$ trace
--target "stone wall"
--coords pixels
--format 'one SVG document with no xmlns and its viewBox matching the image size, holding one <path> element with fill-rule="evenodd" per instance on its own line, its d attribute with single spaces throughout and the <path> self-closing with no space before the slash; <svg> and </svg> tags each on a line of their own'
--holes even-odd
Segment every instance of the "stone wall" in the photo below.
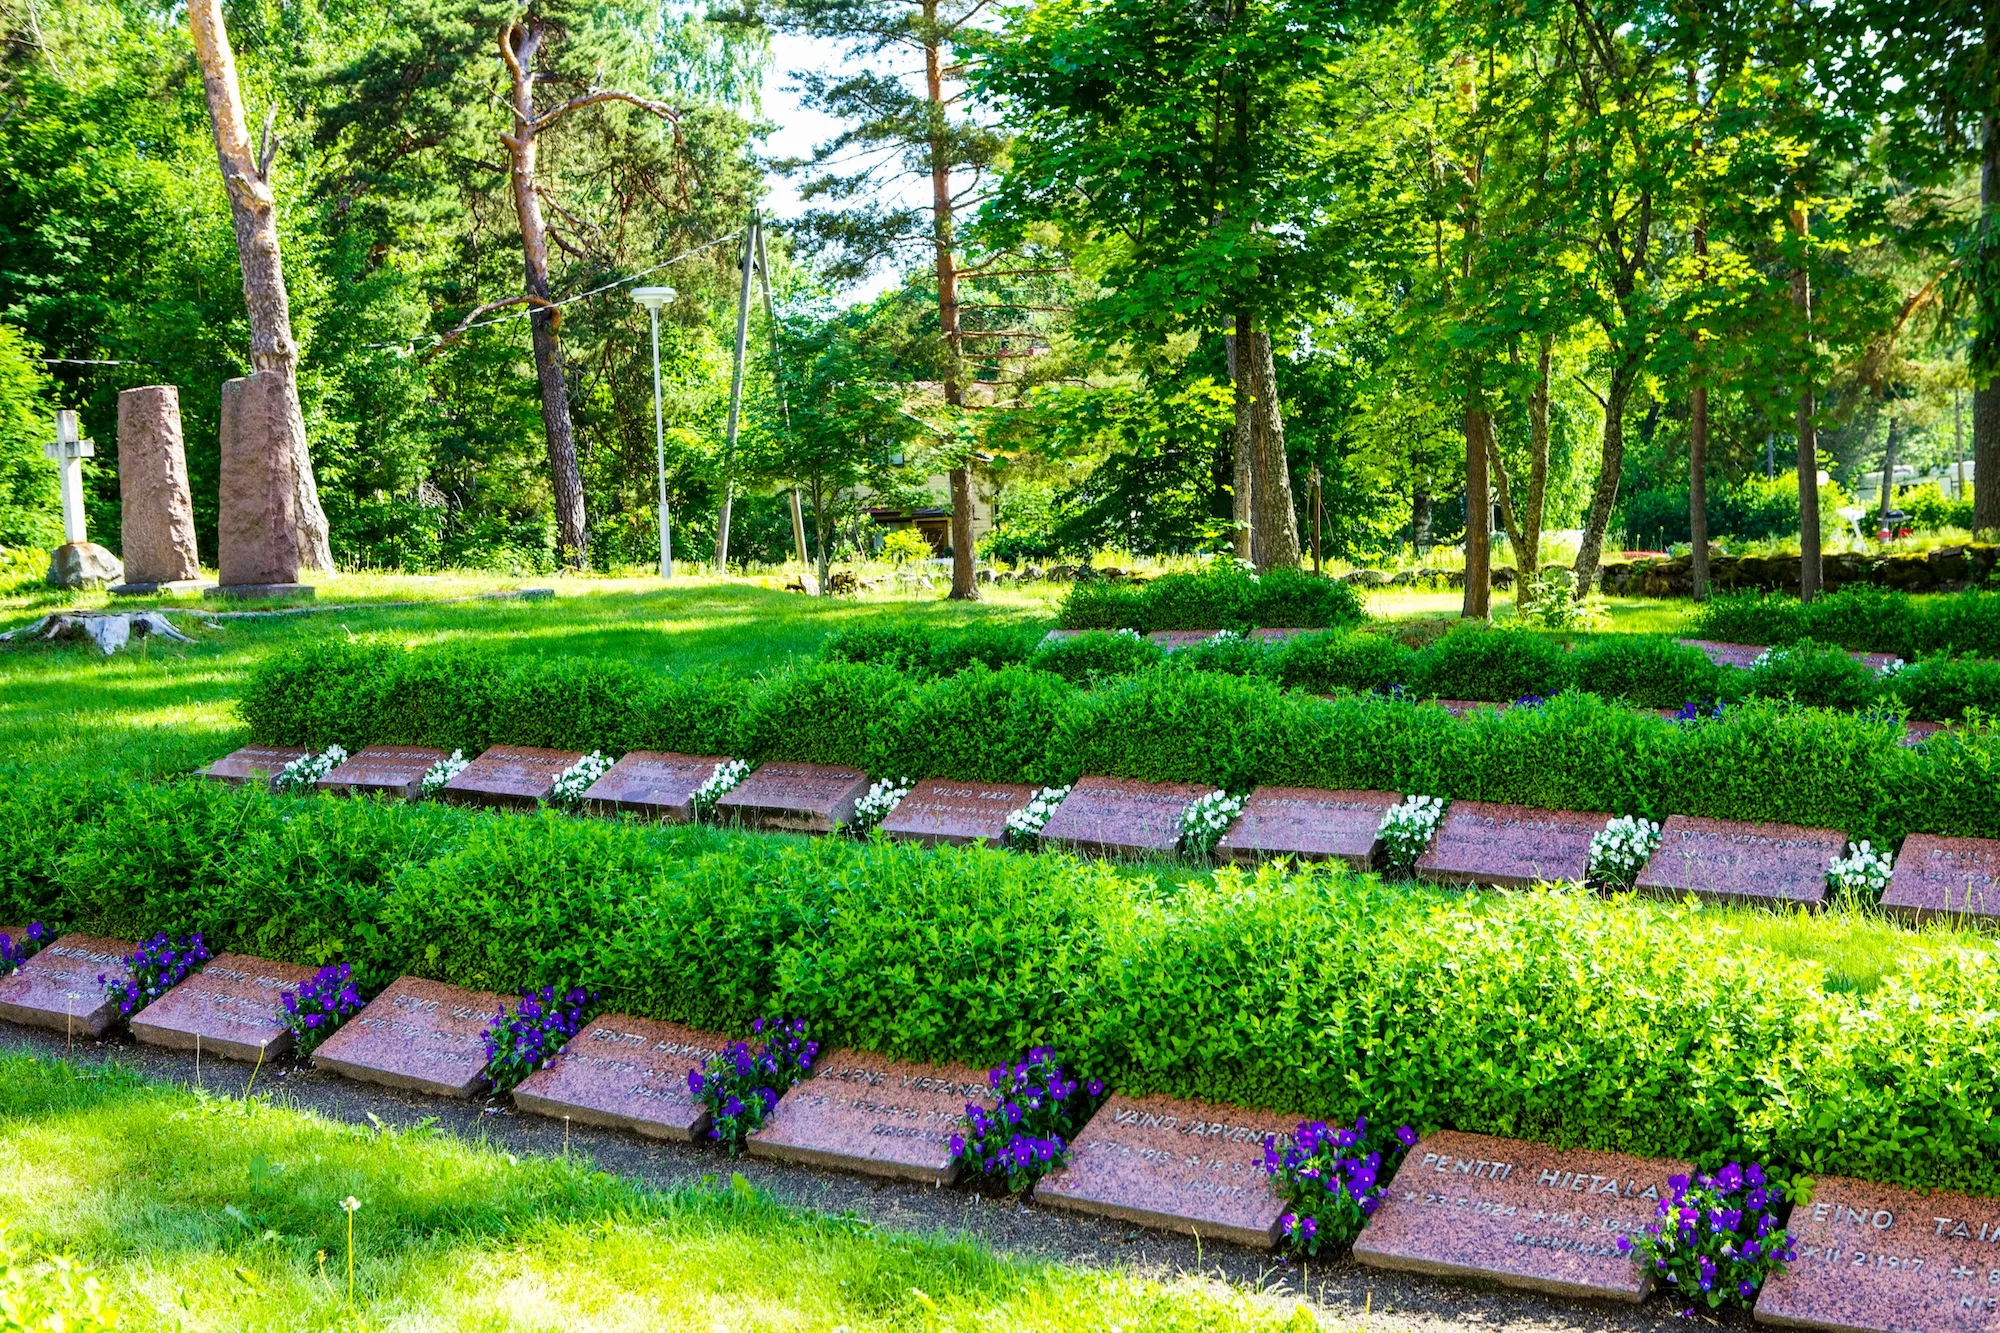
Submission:
<svg viewBox="0 0 2000 1333">
<path fill-rule="evenodd" d="M 1823 556 L 1823 578 L 1828 589 L 1857 584 L 1867 584 L 1911 592 L 1954 592 L 1985 581 L 2000 558 L 2000 545 L 1969 543 L 1935 550 L 1874 556 L 1846 552 Z M 1605 562 L 1602 568 L 1602 590 L 1607 594 L 1627 596 L 1686 596 L 1692 593 L 1692 557 Z M 1797 591 L 1800 575 L 1799 556 L 1716 556 L 1710 559 L 1711 581 L 1717 591 Z"/>
</svg>

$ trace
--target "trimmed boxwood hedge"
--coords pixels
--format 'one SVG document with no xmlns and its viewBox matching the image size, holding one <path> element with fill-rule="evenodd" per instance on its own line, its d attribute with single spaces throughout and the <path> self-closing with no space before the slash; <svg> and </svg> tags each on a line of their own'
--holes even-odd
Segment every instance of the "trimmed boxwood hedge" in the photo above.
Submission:
<svg viewBox="0 0 2000 1333">
<path fill-rule="evenodd" d="M 1700 607 L 1696 622 L 1697 637 L 1765 645 L 1786 644 L 1809 639 L 1858 651 L 1887 652 L 1912 660 L 1933 653 L 1971 654 L 1988 658 L 2000 657 L 2000 592 L 1970 590 L 1918 598 L 1906 592 L 1864 585 L 1845 587 L 1804 604 L 1791 595 L 1747 593 L 1717 597 Z"/>
<path fill-rule="evenodd" d="M 1199 571 L 1166 575 L 1142 584 L 1093 580 L 1078 582 L 1064 600 L 1057 617 L 1063 629 L 1202 630 L 1231 629 L 1242 633 L 1257 627 L 1320 628 L 1360 623 L 1367 616 L 1361 595 L 1349 584 L 1281 566 L 1255 576 L 1229 564 L 1217 563 Z"/>
<path fill-rule="evenodd" d="M 488 745 L 521 743 L 616 753 L 641 748 L 867 766 L 876 776 L 1065 783 L 1086 772 L 1244 790 L 1259 783 L 1377 789 L 1661 817 L 1674 813 L 1822 826 L 1892 844 L 1911 831 L 2000 837 L 2000 734 L 1979 718 L 1916 747 L 1901 746 L 1902 726 L 1894 717 L 1753 701 L 1731 707 L 1723 720 L 1682 724 L 1570 690 L 1541 705 L 1453 718 L 1440 708 L 1367 694 L 1322 698 L 1257 677 L 1159 667 L 1080 688 L 1046 671 L 977 668 L 923 682 L 880 666 L 820 662 L 759 678 L 650 676 L 613 661 L 484 658 L 454 650 L 341 643 L 312 644 L 269 659 L 255 671 L 241 708 L 257 742 L 305 745 L 427 744 L 473 752 Z"/>
<path fill-rule="evenodd" d="M 1746 1154 L 1798 1170 L 1984 1193 L 2000 1190 L 2000 1071 L 1990 1054 L 2000 1020 L 2000 955 L 1913 940 L 1902 968 L 1865 996 L 1824 988 L 1818 965 L 1744 944 L 1731 913 L 1564 891 L 1452 895 L 1384 885 L 1337 870 L 1234 872 L 1177 886 L 1061 856 L 739 835 L 721 830 L 284 796 L 187 780 L 158 783 L 0 770 L 0 917 L 123 936 L 202 930 L 212 946 L 313 965 L 345 959 L 371 990 L 406 972 L 494 991 L 581 981 L 617 1010 L 735 1032 L 768 1012 L 804 1016 L 825 1039 L 912 1059 L 993 1063 L 1043 1041 L 1122 1090 L 1200 1097 L 1334 1119 L 1359 1115 L 1716 1162 Z"/>
</svg>

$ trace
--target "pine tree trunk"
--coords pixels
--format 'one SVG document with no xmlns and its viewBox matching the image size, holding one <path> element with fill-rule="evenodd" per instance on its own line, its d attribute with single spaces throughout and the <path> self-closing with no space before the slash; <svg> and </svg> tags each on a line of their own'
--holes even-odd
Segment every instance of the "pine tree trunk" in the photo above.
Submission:
<svg viewBox="0 0 2000 1333">
<path fill-rule="evenodd" d="M 588 560 L 585 502 L 567 397 L 567 386 L 557 312 L 545 304 L 551 297 L 548 275 L 547 234 L 536 191 L 537 136 L 535 126 L 533 61 L 542 36 L 539 30 L 511 24 L 501 30 L 500 43 L 512 77 L 513 134 L 501 136 L 510 153 L 512 191 L 524 253 L 525 292 L 533 307 L 530 322 L 552 487 L 558 525 L 559 559 L 580 570 Z"/>
<path fill-rule="evenodd" d="M 952 409 L 963 408 L 963 345 L 955 259 L 955 234 L 946 107 L 943 87 L 944 61 L 938 40 L 926 43 L 926 87 L 931 126 L 929 147 L 932 189 L 933 233 L 941 331 L 947 350 L 943 395 Z M 952 577 L 950 600 L 978 601 L 972 526 L 973 493 L 970 461 L 965 461 L 950 470 Z M 925 32 L 938 32 L 935 0 L 925 0 L 923 11 Z"/>
<path fill-rule="evenodd" d="M 1795 419 L 1798 496 L 1800 509 L 1801 558 L 1800 600 L 1811 601 L 1821 589 L 1821 530 L 1817 484 L 1816 402 L 1809 377 L 1800 393 Z M 1802 258 L 1791 274 L 1791 297 L 1802 324 L 1803 368 L 1809 376 L 1812 351 L 1812 322 L 1810 277 Z M 1792 224 L 1803 246 L 1810 227 L 1802 205 L 1792 211 Z"/>
<path fill-rule="evenodd" d="M 1249 344 L 1250 314 L 1239 311 L 1235 318 L 1235 331 L 1227 339 L 1227 354 L 1234 401 L 1231 440 L 1232 472 L 1232 541 L 1236 559 L 1245 564 L 1253 563 L 1254 549 L 1253 514 L 1255 463 L 1254 383 L 1245 350 Z"/>
<path fill-rule="evenodd" d="M 222 176 L 229 196 L 251 336 L 250 360 L 254 371 L 279 371 L 285 376 L 291 429 L 277 446 L 292 452 L 297 556 L 301 568 L 332 571 L 328 522 L 319 499 L 296 384 L 298 349 L 292 337 L 277 228 L 275 198 L 270 185 L 270 165 L 274 150 L 267 121 L 262 155 L 253 152 L 233 56 L 219 0 L 189 0 L 189 18 Z"/>
<path fill-rule="evenodd" d="M 1490 619 L 1491 562 L 1491 498 L 1488 472 L 1490 417 L 1476 388 L 1468 388 L 1462 426 L 1466 445 L 1465 560 L 1462 618 L 1483 620 Z"/>
<path fill-rule="evenodd" d="M 1574 597 L 1581 599 L 1596 592 L 1601 555 L 1611 513 L 1615 505 L 1621 475 L 1624 447 L 1623 412 L 1639 367 L 1635 357 L 1614 368 L 1605 399 L 1600 470 L 1574 567 Z"/>
<path fill-rule="evenodd" d="M 1974 270 L 1977 276 L 1978 332 L 1972 345 L 1973 398 L 1974 528 L 1984 531 L 2000 529 L 2000 113 L 1989 112 L 1984 116 L 1981 182 L 1981 214 Z"/>
<path fill-rule="evenodd" d="M 1255 473 L 1252 485 L 1255 542 L 1253 558 L 1259 571 L 1278 566 L 1297 568 L 1301 562 L 1297 519 L 1276 382 L 1275 362 L 1269 332 L 1259 329 L 1251 336 Z"/>
</svg>

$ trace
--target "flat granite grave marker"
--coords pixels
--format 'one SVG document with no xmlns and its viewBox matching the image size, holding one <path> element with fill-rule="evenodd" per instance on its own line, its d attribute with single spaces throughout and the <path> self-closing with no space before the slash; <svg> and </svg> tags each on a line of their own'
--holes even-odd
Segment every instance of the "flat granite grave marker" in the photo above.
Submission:
<svg viewBox="0 0 2000 1333">
<path fill-rule="evenodd" d="M 200 776 L 235 785 L 256 781 L 267 785 L 288 764 L 312 752 L 303 748 L 291 747 L 245 746 L 215 761 L 199 772 Z"/>
<path fill-rule="evenodd" d="M 397 980 L 323 1043 L 313 1055 L 314 1065 L 355 1079 L 453 1097 L 471 1097 L 483 1086 L 486 1061 L 483 1033 L 503 1004 L 501 995 L 470 991 L 407 975 Z"/>
<path fill-rule="evenodd" d="M 1891 881 L 1879 904 L 1885 911 L 1918 922 L 1934 916 L 2000 917 L 2000 839 L 1952 838 L 1929 834 L 1911 834 L 1906 838 L 1894 864 Z"/>
<path fill-rule="evenodd" d="M 1674 815 L 1665 820 L 1658 847 L 1635 879 L 1638 891 L 1667 898 L 1689 894 L 1726 902 L 1819 904 L 1825 900 L 1827 864 L 1846 850 L 1846 835 L 1839 831 L 1770 823 L 1743 822 Z"/>
<path fill-rule="evenodd" d="M 1166 652 L 1171 652 L 1201 643 L 1213 638 L 1218 631 L 1208 630 L 1163 630 L 1146 633 L 1145 637 Z"/>
<path fill-rule="evenodd" d="M 0 978 L 0 1018 L 92 1038 L 103 1035 L 119 1018 L 118 1003 L 106 995 L 106 984 L 98 981 L 100 974 L 108 981 L 129 979 L 125 961 L 136 949 L 130 941 L 70 933 L 47 945 L 10 975 Z"/>
<path fill-rule="evenodd" d="M 1191 803 L 1213 789 L 1188 783 L 1150 783 L 1106 777 L 1085 777 L 1079 780 L 1049 819 L 1040 834 L 1044 845 L 1088 856 L 1107 857 L 1171 853 L 1179 843 L 1181 815 Z"/>
<path fill-rule="evenodd" d="M 449 752 L 439 749 L 411 746 L 379 745 L 367 747 L 334 769 L 315 784 L 318 789 L 344 795 L 381 794 L 412 801 L 419 796 L 422 778 L 438 762 L 449 757 Z"/>
<path fill-rule="evenodd" d="M 530 1075 L 513 1091 L 515 1105 L 533 1113 L 633 1131 L 655 1138 L 689 1140 L 706 1131 L 709 1111 L 694 1100 L 687 1079 L 690 1069 L 703 1066 L 727 1044 L 726 1038 L 674 1024 L 615 1014 L 597 1018 L 571 1039 L 548 1066 Z"/>
<path fill-rule="evenodd" d="M 868 774 L 857 768 L 790 762 L 775 762 L 762 765 L 716 802 L 717 817 L 736 821 L 747 827 L 781 831 L 824 834 L 851 820 L 857 800 L 869 791 Z"/>
<path fill-rule="evenodd" d="M 1114 1094 L 1075 1138 L 1067 1165 L 1036 1184 L 1035 1199 L 1054 1206 L 1267 1249 L 1275 1244 L 1285 1206 L 1263 1165 L 1266 1141 L 1288 1142 L 1298 1120 L 1267 1112 L 1157 1096 L 1137 1098 Z"/>
<path fill-rule="evenodd" d="M 693 797 L 727 759 L 713 756 L 693 756 L 672 752 L 632 751 L 621 758 L 584 793 L 584 807 L 594 814 L 611 815 L 626 813 L 673 822 L 691 822 L 694 816 Z"/>
<path fill-rule="evenodd" d="M 931 777 L 917 784 L 880 826 L 888 836 L 929 845 L 945 844 L 964 845 L 981 840 L 997 845 L 1004 839 L 1009 815 L 1026 807 L 1037 789 L 1030 784 L 965 782 Z"/>
<path fill-rule="evenodd" d="M 1438 826 L 1431 846 L 1415 864 L 1418 877 L 1437 882 L 1490 884 L 1505 887 L 1526 887 L 1542 881 L 1583 882 L 1588 870 L 1590 840 L 1610 822 L 1607 814 L 1537 809 L 1517 805 L 1453 801 Z"/>
<path fill-rule="evenodd" d="M 985 1100 L 991 1093 L 985 1076 L 962 1066 L 903 1063 L 845 1048 L 823 1057 L 811 1075 L 782 1096 L 765 1125 L 747 1140 L 752 1155 L 938 1184 L 950 1184 L 960 1169 L 951 1159 L 950 1138 L 962 1131 L 966 1103 Z"/>
<path fill-rule="evenodd" d="M 508 807 L 533 807 L 547 798 L 557 778 L 582 758 L 582 753 L 531 747 L 493 746 L 482 753 L 440 789 L 445 800 L 460 804 Z"/>
<path fill-rule="evenodd" d="M 1788 1225 L 1797 1258 L 1767 1281 L 1753 1312 L 1757 1322 L 1795 1327 L 1894 1333 L 1989 1333 L 2000 1326 L 2000 1200 L 1945 1193 L 1924 1194 L 1840 1177 L 1817 1178 L 1811 1201 L 1794 1206 Z"/>
<path fill-rule="evenodd" d="M 1306 860 L 1335 859 L 1364 870 L 1373 865 L 1382 845 L 1378 828 L 1386 811 L 1402 799 L 1398 794 L 1372 791 L 1328 790 L 1288 787 L 1259 787 L 1252 791 L 1237 821 L 1216 845 L 1216 854 L 1235 861 L 1250 862 L 1284 854 Z"/>
<path fill-rule="evenodd" d="M 131 1018 L 130 1029 L 139 1041 L 180 1049 L 199 1049 L 205 1053 L 254 1062 L 281 1054 L 292 1047 L 293 1035 L 281 1022 L 281 993 L 312 979 L 315 969 L 236 954 L 219 955 Z"/>
<path fill-rule="evenodd" d="M 1560 1295 L 1641 1301 L 1649 1289 L 1652 1274 L 1617 1249 L 1619 1236 L 1638 1234 L 1655 1217 L 1659 1200 L 1671 1196 L 1668 1177 L 1691 1170 L 1684 1162 L 1586 1150 L 1561 1151 L 1542 1144 L 1442 1130 L 1424 1137 L 1409 1151 L 1353 1249 L 1356 1260 L 1370 1266 L 1439 1275 L 1473 1277 Z"/>
</svg>

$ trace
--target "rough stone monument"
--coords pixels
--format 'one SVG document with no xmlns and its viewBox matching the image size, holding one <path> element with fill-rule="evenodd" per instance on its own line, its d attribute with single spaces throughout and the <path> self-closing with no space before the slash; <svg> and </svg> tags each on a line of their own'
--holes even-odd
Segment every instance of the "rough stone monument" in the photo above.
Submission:
<svg viewBox="0 0 2000 1333">
<path fill-rule="evenodd" d="M 218 528 L 219 587 L 205 590 L 207 596 L 238 597 L 311 596 L 314 589 L 297 581 L 301 563 L 293 451 L 289 443 L 293 420 L 286 378 L 281 371 L 261 371 L 223 383 L 221 398 L 221 453 Z"/>
<path fill-rule="evenodd" d="M 114 594 L 139 595 L 192 589 L 200 574 L 177 388 L 168 384 L 126 389 L 119 394 L 118 467 L 122 504 L 122 551 L 125 581 L 111 589 Z"/>
<path fill-rule="evenodd" d="M 65 538 L 64 543 L 53 552 L 45 580 L 49 586 L 76 589 L 101 587 L 123 579 L 123 566 L 107 549 L 88 541 L 81 476 L 81 459 L 94 456 L 94 441 L 80 437 L 75 411 L 57 412 L 57 439 L 44 446 L 44 454 L 58 464 Z"/>
</svg>

